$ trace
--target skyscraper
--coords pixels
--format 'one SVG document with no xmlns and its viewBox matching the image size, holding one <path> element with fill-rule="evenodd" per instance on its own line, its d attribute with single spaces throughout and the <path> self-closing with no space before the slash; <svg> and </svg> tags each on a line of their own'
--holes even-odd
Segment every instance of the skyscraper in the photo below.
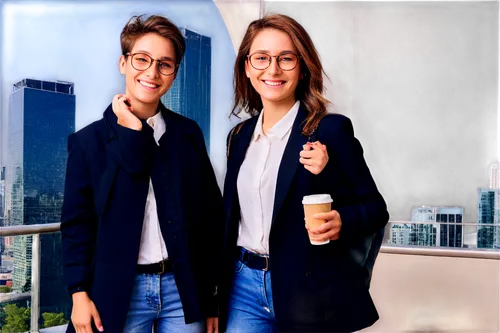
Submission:
<svg viewBox="0 0 500 333">
<path fill-rule="evenodd" d="M 390 231 L 390 235 L 388 241 L 389 244 L 394 245 L 409 245 L 410 243 L 411 224 L 401 223 L 395 223 L 391 225 Z"/>
<path fill-rule="evenodd" d="M 5 167 L 0 167 L 0 227 L 4 226 L 6 225 L 5 212 Z M 4 250 L 5 245 L 5 241 L 4 237 L 0 237 L 0 267 L 1 265 L 1 256 Z"/>
<path fill-rule="evenodd" d="M 60 212 L 63 198 L 65 171 L 67 156 L 67 137 L 75 130 L 75 97 L 72 83 L 45 81 L 26 79 L 14 84 L 10 100 L 9 111 L 7 177 L 6 189 L 8 195 L 9 223 L 13 225 L 56 223 L 60 222 Z M 41 235 L 41 251 L 40 300 L 41 312 L 69 312 L 69 299 L 63 288 L 61 263 L 60 234 Z M 14 239 L 14 258 L 13 289 L 19 291 L 31 290 L 31 236 L 19 236 Z"/>
<path fill-rule="evenodd" d="M 161 99 L 162 103 L 168 108 L 175 112 L 179 113 L 196 121 L 203 131 L 204 138 L 208 150 L 210 142 L 210 119 L 211 111 L 210 107 L 211 85 L 211 39 L 207 37 L 187 29 L 181 28 L 181 32 L 185 38 L 186 46 L 186 50 L 184 58 L 181 63 L 175 80 L 172 86 L 169 90 Z"/>
<path fill-rule="evenodd" d="M 437 208 L 435 207 L 422 206 L 412 209 L 411 222 L 432 222 L 428 224 L 419 224 L 421 223 L 411 225 L 411 230 L 409 239 L 410 243 L 409 245 L 426 246 L 437 246 L 436 239 L 437 229 L 436 218 Z"/>
<path fill-rule="evenodd" d="M 463 226 L 461 225 L 463 214 L 463 207 L 425 206 L 417 207 L 412 210 L 411 221 L 416 223 L 407 224 L 405 223 L 395 223 L 391 225 L 390 234 L 388 243 L 395 245 L 405 245 L 426 246 L 459 247 L 463 247 Z"/>
<path fill-rule="evenodd" d="M 489 188 L 492 189 L 496 189 L 500 188 L 500 163 L 494 163 L 490 165 L 490 181 Z"/>
<path fill-rule="evenodd" d="M 480 188 L 478 191 L 478 231 L 477 248 L 491 248 L 500 249 L 500 189 L 486 189 Z"/>
</svg>

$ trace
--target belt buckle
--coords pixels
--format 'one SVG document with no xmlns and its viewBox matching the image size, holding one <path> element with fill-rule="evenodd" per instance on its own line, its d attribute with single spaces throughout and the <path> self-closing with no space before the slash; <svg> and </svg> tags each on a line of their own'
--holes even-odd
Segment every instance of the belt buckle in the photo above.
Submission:
<svg viewBox="0 0 500 333">
<path fill-rule="evenodd" d="M 165 262 L 163 259 L 160 263 L 160 266 L 161 270 L 159 274 L 163 274 L 165 271 Z"/>
<path fill-rule="evenodd" d="M 269 258 L 268 256 L 264 256 L 265 260 L 265 269 L 264 267 L 263 271 L 268 271 L 269 269 Z"/>
</svg>

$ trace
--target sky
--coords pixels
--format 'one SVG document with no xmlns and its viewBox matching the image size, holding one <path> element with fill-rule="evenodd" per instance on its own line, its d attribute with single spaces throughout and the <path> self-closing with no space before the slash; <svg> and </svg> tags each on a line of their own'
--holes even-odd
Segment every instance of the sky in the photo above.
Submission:
<svg viewBox="0 0 500 333">
<path fill-rule="evenodd" d="M 76 107 L 76 130 L 102 117 L 103 112 L 115 94 L 124 92 L 124 80 L 118 69 L 118 60 L 121 52 L 120 47 L 119 36 L 123 27 L 133 15 L 148 14 L 159 14 L 167 17 L 180 27 L 184 27 L 210 37 L 212 42 L 211 157 L 220 182 L 225 170 L 225 140 L 231 124 L 228 118 L 232 96 L 232 67 L 235 57 L 235 53 L 225 25 L 214 3 L 209 0 L 198 1 L 0 1 L 0 58 L 0 64 L 1 146 L 0 162 L 4 166 L 7 155 L 7 136 L 9 97 L 14 83 L 26 78 L 69 81 L 75 83 Z M 99 62 L 93 55 L 98 54 Z"/>
</svg>

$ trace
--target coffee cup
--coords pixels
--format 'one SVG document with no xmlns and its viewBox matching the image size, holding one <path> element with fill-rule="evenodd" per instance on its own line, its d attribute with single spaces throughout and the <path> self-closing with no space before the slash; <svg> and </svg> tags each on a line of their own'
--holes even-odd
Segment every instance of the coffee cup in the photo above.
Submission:
<svg viewBox="0 0 500 333">
<path fill-rule="evenodd" d="M 304 208 L 305 219 L 306 225 L 310 228 L 318 227 L 326 222 L 325 220 L 321 219 L 317 219 L 312 216 L 317 213 L 322 213 L 331 211 L 331 204 L 333 201 L 329 194 L 316 194 L 312 195 L 304 196 L 302 201 Z M 328 244 L 330 240 L 322 241 L 318 241 L 311 239 L 311 234 L 309 233 L 310 242 L 314 245 L 319 245 Z"/>
</svg>

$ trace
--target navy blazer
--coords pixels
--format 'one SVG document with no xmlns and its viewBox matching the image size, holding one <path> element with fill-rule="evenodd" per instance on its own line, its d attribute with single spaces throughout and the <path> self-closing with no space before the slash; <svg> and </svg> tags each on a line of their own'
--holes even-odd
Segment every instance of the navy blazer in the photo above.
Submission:
<svg viewBox="0 0 500 333">
<path fill-rule="evenodd" d="M 369 251 L 374 239 L 378 239 L 389 218 L 386 205 L 374 182 L 364 159 L 361 145 L 354 136 L 352 124 L 347 117 L 337 114 L 325 115 L 311 139 L 301 133 L 307 113 L 302 103 L 297 115 L 279 167 L 271 229 L 269 239 L 270 252 L 269 257 L 275 313 L 280 332 L 352 332 L 371 325 L 379 318 L 368 290 L 371 270 L 379 244 Z M 245 121 L 238 133 L 231 139 L 224 190 L 224 205 L 226 216 L 226 236 L 224 245 L 223 280 L 221 287 L 220 327 L 223 333 L 226 327 L 229 295 L 232 282 L 240 213 L 237 189 L 237 177 L 257 122 L 257 116 Z M 321 246 L 311 245 L 304 224 L 303 195 L 329 193 L 333 199 L 333 208 L 339 212 L 342 222 L 339 240 Z M 328 147 L 329 163 L 319 175 L 313 175 L 299 163 L 299 154 L 308 139 L 319 140 Z"/>
<path fill-rule="evenodd" d="M 126 319 L 135 277 L 146 202 L 154 153 L 162 155 L 164 170 L 160 172 L 159 181 L 152 180 L 155 193 L 162 190 L 165 195 L 159 200 L 156 194 L 160 228 L 167 247 L 187 323 L 203 320 L 208 316 L 216 316 L 218 302 L 214 298 L 217 281 L 213 273 L 215 261 L 220 255 L 223 233 L 223 213 L 222 198 L 206 150 L 202 132 L 194 121 L 172 112 L 160 104 L 160 109 L 167 125 L 165 133 L 159 141 L 159 149 L 154 141 L 153 130 L 143 121 L 143 131 L 135 131 L 119 125 L 110 105 L 104 113 L 103 119 L 95 122 L 71 135 L 68 140 L 68 157 L 61 228 L 64 256 L 64 275 L 69 292 L 85 290 L 94 302 L 100 315 L 105 332 L 121 332 Z M 70 322 L 67 330 L 73 333 L 74 329 Z"/>
</svg>

